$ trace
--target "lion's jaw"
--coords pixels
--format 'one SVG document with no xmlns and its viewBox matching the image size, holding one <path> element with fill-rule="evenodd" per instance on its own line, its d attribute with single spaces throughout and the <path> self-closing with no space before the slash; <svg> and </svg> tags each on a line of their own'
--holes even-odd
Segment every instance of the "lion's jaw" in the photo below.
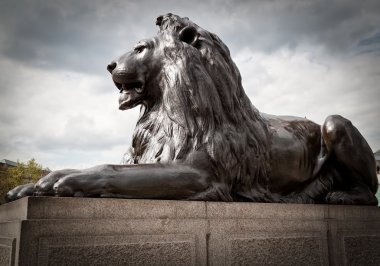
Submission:
<svg viewBox="0 0 380 266">
<path fill-rule="evenodd" d="M 119 100 L 119 109 L 121 110 L 125 110 L 130 109 L 140 104 L 144 96 L 144 85 L 139 85 L 137 86 L 134 84 L 130 85 L 126 84 L 123 84 L 123 88 L 120 93 Z M 139 84 L 141 84 L 139 82 L 135 84 Z"/>
<path fill-rule="evenodd" d="M 124 64 L 119 64 L 116 68 L 111 71 L 113 80 L 116 86 L 120 92 L 119 101 L 119 110 L 126 110 L 132 108 L 141 103 L 141 102 L 145 95 L 145 78 L 143 74 L 135 70 L 135 68 L 132 64 L 132 67 Z"/>
</svg>

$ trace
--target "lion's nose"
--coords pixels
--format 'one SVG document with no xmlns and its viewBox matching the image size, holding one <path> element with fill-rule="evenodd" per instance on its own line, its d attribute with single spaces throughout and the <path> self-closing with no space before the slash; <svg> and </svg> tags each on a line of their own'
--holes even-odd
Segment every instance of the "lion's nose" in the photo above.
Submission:
<svg viewBox="0 0 380 266">
<path fill-rule="evenodd" d="M 117 64 L 117 63 L 113 61 L 114 62 L 112 62 L 107 66 L 107 70 L 112 74 L 112 71 L 116 68 Z"/>
</svg>

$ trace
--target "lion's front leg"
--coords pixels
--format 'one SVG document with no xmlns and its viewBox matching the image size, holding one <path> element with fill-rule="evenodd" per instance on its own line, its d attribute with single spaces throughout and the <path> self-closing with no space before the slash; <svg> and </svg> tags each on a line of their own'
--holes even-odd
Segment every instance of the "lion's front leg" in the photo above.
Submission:
<svg viewBox="0 0 380 266">
<path fill-rule="evenodd" d="M 189 165 L 173 164 L 164 165 L 156 164 L 146 164 L 144 165 L 104 165 L 70 174 L 59 179 L 53 186 L 54 193 L 58 196 L 109 197 L 139 198 L 162 199 L 184 199 L 197 198 L 197 195 L 202 195 L 207 191 L 213 191 L 209 173 Z"/>
</svg>

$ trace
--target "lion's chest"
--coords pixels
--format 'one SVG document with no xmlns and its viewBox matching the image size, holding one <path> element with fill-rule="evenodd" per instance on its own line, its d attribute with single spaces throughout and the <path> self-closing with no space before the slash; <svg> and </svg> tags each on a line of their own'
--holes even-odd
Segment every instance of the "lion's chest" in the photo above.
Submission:
<svg viewBox="0 0 380 266">
<path fill-rule="evenodd" d="M 183 136 L 185 135 L 175 124 L 164 121 L 159 121 L 153 120 L 148 123 L 141 123 L 137 125 L 134 133 L 132 145 L 133 149 L 133 158 L 135 163 L 167 163 L 176 159 L 180 153 L 188 143 L 188 138 Z"/>
</svg>

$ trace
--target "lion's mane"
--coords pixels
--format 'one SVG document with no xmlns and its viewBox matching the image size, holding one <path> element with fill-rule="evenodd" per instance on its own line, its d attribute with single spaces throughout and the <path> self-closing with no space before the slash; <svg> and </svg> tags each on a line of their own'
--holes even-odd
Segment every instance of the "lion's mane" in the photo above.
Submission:
<svg viewBox="0 0 380 266">
<path fill-rule="evenodd" d="M 155 108 L 144 113 L 138 122 L 134 134 L 132 148 L 126 159 L 125 163 L 152 163 L 156 162 L 169 163 L 177 161 L 186 161 L 188 155 L 195 151 L 205 151 L 212 162 L 212 170 L 215 174 L 215 186 L 221 199 L 225 201 L 232 200 L 242 200 L 265 201 L 269 175 L 268 156 L 268 130 L 265 122 L 244 92 L 239 71 L 231 58 L 228 48 L 216 35 L 201 28 L 186 18 L 181 18 L 175 15 L 168 14 L 160 18 L 157 24 L 161 27 L 158 36 L 164 44 L 166 36 L 176 36 L 180 30 L 187 26 L 192 26 L 196 28 L 199 34 L 198 42 L 195 47 L 177 40 L 169 45 L 160 45 L 157 49 L 163 49 L 161 59 L 165 62 L 161 72 L 160 83 L 163 93 L 162 100 Z"/>
</svg>

